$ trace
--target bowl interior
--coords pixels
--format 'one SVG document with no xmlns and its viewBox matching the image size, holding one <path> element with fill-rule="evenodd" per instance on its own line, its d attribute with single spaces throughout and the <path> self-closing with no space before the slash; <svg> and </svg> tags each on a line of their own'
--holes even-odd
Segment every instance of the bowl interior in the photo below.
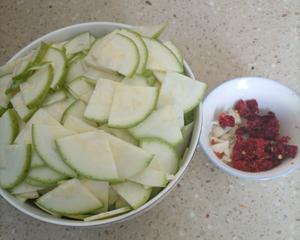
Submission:
<svg viewBox="0 0 300 240">
<path fill-rule="evenodd" d="M 245 77 L 229 81 L 221 85 L 211 92 L 203 102 L 203 122 L 200 139 L 201 144 L 203 149 L 209 158 L 222 169 L 233 175 L 246 178 L 261 179 L 270 179 L 287 174 L 296 168 L 300 166 L 300 159 L 299 152 L 296 158 L 285 161 L 280 165 L 268 171 L 256 173 L 250 173 L 237 170 L 229 166 L 218 159 L 213 152 L 209 144 L 209 136 L 212 126 L 212 121 L 214 121 L 220 112 L 232 108 L 235 102 L 240 99 L 256 99 L 260 109 L 273 111 L 277 116 L 280 122 L 281 136 L 290 136 L 291 138 L 290 144 L 300 145 L 300 99 L 298 95 L 288 88 L 274 81 L 262 78 Z"/>
<path fill-rule="evenodd" d="M 201 122 L 200 113 L 201 109 L 197 108 L 195 119 L 194 129 L 188 153 L 174 179 L 157 195 L 149 201 L 139 208 L 130 212 L 113 218 L 89 222 L 85 222 L 54 217 L 27 203 L 23 203 L 11 195 L 6 191 L 0 188 L 0 195 L 12 205 L 21 211 L 39 220 L 51 223 L 68 226 L 102 226 L 118 222 L 124 221 L 141 214 L 155 205 L 160 201 L 174 188 L 186 169 L 188 164 L 192 158 L 198 142 L 201 126 Z M 37 48 L 42 41 L 49 42 L 57 42 L 66 40 L 80 33 L 88 31 L 98 38 L 118 28 L 130 28 L 130 26 L 124 24 L 105 22 L 93 22 L 91 23 L 85 23 L 74 25 L 51 32 L 34 41 L 17 53 L 11 60 L 15 59 L 27 53 L 29 50 Z M 185 73 L 189 76 L 194 79 L 194 76 L 190 68 L 186 62 L 184 62 Z"/>
</svg>

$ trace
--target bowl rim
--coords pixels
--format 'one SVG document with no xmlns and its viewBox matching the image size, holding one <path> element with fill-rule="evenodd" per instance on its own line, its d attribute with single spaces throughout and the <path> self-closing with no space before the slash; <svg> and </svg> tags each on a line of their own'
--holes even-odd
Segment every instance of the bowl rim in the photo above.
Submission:
<svg viewBox="0 0 300 240">
<path fill-rule="evenodd" d="M 189 146 L 189 151 L 186 158 L 178 171 L 175 175 L 175 177 L 161 192 L 137 209 L 135 209 L 127 213 L 111 218 L 87 222 L 69 219 L 59 218 L 48 218 L 35 213 L 29 209 L 23 207 L 22 205 L 28 203 L 22 203 L 4 189 L 0 188 L 0 195 L 10 204 L 25 214 L 30 216 L 40 221 L 64 226 L 83 227 L 89 227 L 96 226 L 100 227 L 129 220 L 140 215 L 149 210 L 161 201 L 172 191 L 183 176 L 186 170 L 188 165 L 192 159 L 197 148 L 201 130 L 202 122 L 202 113 L 201 115 L 202 108 L 198 106 L 196 110 L 196 117 L 195 117 L 193 133 Z M 16 53 L 8 62 L 12 61 L 21 56 L 41 42 L 54 35 L 65 31 L 84 27 L 88 32 L 90 27 L 102 27 L 104 26 L 112 28 L 131 28 L 131 25 L 114 22 L 85 22 L 64 27 L 45 34 L 28 44 Z M 187 75 L 192 78 L 196 79 L 188 63 L 184 59 L 184 69 Z"/>
<path fill-rule="evenodd" d="M 286 176 L 299 168 L 300 168 L 300 162 L 292 165 L 284 171 L 275 172 L 271 176 L 270 174 L 266 175 L 267 171 L 257 172 L 255 173 L 251 172 L 247 172 L 236 169 L 223 162 L 214 155 L 209 152 L 207 144 L 205 142 L 206 135 L 205 137 L 202 130 L 199 139 L 199 144 L 204 153 L 209 160 L 215 164 L 218 168 L 232 176 L 247 180 L 263 180 L 261 181 L 271 180 L 282 177 Z M 300 102 L 300 97 L 296 92 L 285 85 L 277 81 L 270 79 L 262 77 L 256 77 L 248 76 L 250 77 L 244 76 L 246 77 L 240 77 L 229 80 L 219 85 L 215 88 L 207 95 L 203 101 L 203 105 L 205 105 L 206 101 L 210 96 L 212 94 L 219 89 L 223 88 L 225 85 L 237 83 L 243 80 L 247 80 L 264 82 L 268 84 L 276 85 L 284 89 L 294 95 L 298 97 Z M 206 115 L 205 116 L 205 111 L 202 111 L 203 122 Z M 203 124 L 201 128 L 204 128 Z"/>
</svg>

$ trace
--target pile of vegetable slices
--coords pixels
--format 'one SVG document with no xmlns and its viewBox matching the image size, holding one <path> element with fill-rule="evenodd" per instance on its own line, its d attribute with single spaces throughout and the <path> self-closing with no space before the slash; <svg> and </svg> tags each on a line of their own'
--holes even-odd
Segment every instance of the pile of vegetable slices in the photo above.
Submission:
<svg viewBox="0 0 300 240">
<path fill-rule="evenodd" d="M 64 42 L 54 43 L 41 43 L 39 48 L 1 67 L 0 88 L 0 186 L 22 201 L 27 201 L 54 216 L 89 221 L 112 217 L 138 208 L 162 190 L 175 175 L 186 151 L 192 134 L 194 110 L 200 102 L 206 90 L 206 84 L 192 79 L 184 75 L 183 58 L 180 52 L 172 42 L 163 42 L 157 39 L 166 26 L 159 25 L 148 27 L 134 27 L 130 29 L 119 29 L 97 38 L 88 32 L 82 33 Z"/>
</svg>

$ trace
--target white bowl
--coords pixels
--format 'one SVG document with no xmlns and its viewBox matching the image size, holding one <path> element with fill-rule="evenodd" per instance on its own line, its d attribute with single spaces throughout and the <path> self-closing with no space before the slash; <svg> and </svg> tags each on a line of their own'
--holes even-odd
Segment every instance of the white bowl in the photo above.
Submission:
<svg viewBox="0 0 300 240">
<path fill-rule="evenodd" d="M 12 205 L 24 213 L 30 216 L 45 222 L 61 225 L 70 226 L 102 226 L 124 221 L 140 215 L 151 208 L 162 200 L 176 185 L 181 178 L 193 156 L 196 148 L 200 133 L 201 125 L 201 119 L 198 117 L 202 115 L 199 113 L 200 109 L 198 108 L 196 112 L 194 129 L 187 156 L 179 170 L 175 176 L 175 179 L 170 182 L 161 192 L 149 201 L 139 208 L 128 213 L 108 219 L 89 222 L 87 222 L 65 219 L 54 217 L 27 203 L 24 203 L 18 200 L 6 191 L 0 188 L 0 195 Z M 69 26 L 47 34 L 34 41 L 17 53 L 10 61 L 11 61 L 21 56 L 26 54 L 29 50 L 37 48 L 42 41 L 49 42 L 64 41 L 79 33 L 87 31 L 98 37 L 108 33 L 118 28 L 130 28 L 130 26 L 124 24 L 108 22 L 92 22 L 88 23 L 85 23 Z M 186 62 L 184 62 L 184 68 L 187 75 L 194 79 L 194 76 L 190 68 Z"/>
<path fill-rule="evenodd" d="M 210 160 L 220 168 L 226 172 L 232 175 L 247 179 L 266 180 L 284 176 L 296 169 L 300 166 L 300 155 L 299 150 L 296 158 L 287 160 L 278 166 L 270 170 L 256 173 L 246 172 L 235 169 L 218 159 L 210 147 L 209 136 L 212 127 L 212 123 L 220 112 L 232 108 L 237 100 L 242 99 L 256 99 L 260 108 L 273 111 L 278 117 L 280 124 L 280 133 L 284 136 L 290 136 L 291 138 L 290 144 L 294 144 L 300 146 L 300 99 L 297 94 L 285 86 L 277 82 L 265 78 L 249 77 L 245 77 L 228 81 L 219 86 L 210 93 L 203 102 L 202 109 L 202 119 L 203 123 L 201 132 L 200 141 L 202 148 Z"/>
</svg>

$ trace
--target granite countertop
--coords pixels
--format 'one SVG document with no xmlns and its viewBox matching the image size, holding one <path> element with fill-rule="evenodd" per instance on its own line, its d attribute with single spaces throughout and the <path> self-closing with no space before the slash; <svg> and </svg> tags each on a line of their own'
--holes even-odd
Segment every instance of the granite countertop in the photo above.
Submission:
<svg viewBox="0 0 300 240">
<path fill-rule="evenodd" d="M 143 1 L 91 0 L 87 1 L 75 0 L 66 1 L 62 0 L 49 1 L 27 0 L 0 0 L 0 64 L 2 64 L 21 48 L 43 34 L 64 26 L 87 21 L 113 21 L 131 24 L 148 24 L 169 21 L 169 28 L 163 36 L 174 41 L 184 53 L 185 58 L 191 65 L 197 79 L 207 82 L 210 90 L 226 80 L 241 76 L 263 76 L 282 82 L 300 94 L 300 39 L 300 0 L 260 0 L 254 1 L 228 0 L 151 0 Z M 212 165 L 198 149 L 186 173 L 173 192 L 157 206 L 143 215 L 130 221 L 104 228 L 89 229 L 64 227 L 43 223 L 25 215 L 14 208 L 1 198 L 0 203 L 0 240 L 25 239 L 35 240 L 54 239 L 92 240 L 97 239 L 105 240 L 112 239 L 158 239 L 257 240 L 287 240 L 300 239 L 300 169 L 286 177 L 278 180 L 261 182 L 245 181 L 225 174 Z"/>
</svg>

